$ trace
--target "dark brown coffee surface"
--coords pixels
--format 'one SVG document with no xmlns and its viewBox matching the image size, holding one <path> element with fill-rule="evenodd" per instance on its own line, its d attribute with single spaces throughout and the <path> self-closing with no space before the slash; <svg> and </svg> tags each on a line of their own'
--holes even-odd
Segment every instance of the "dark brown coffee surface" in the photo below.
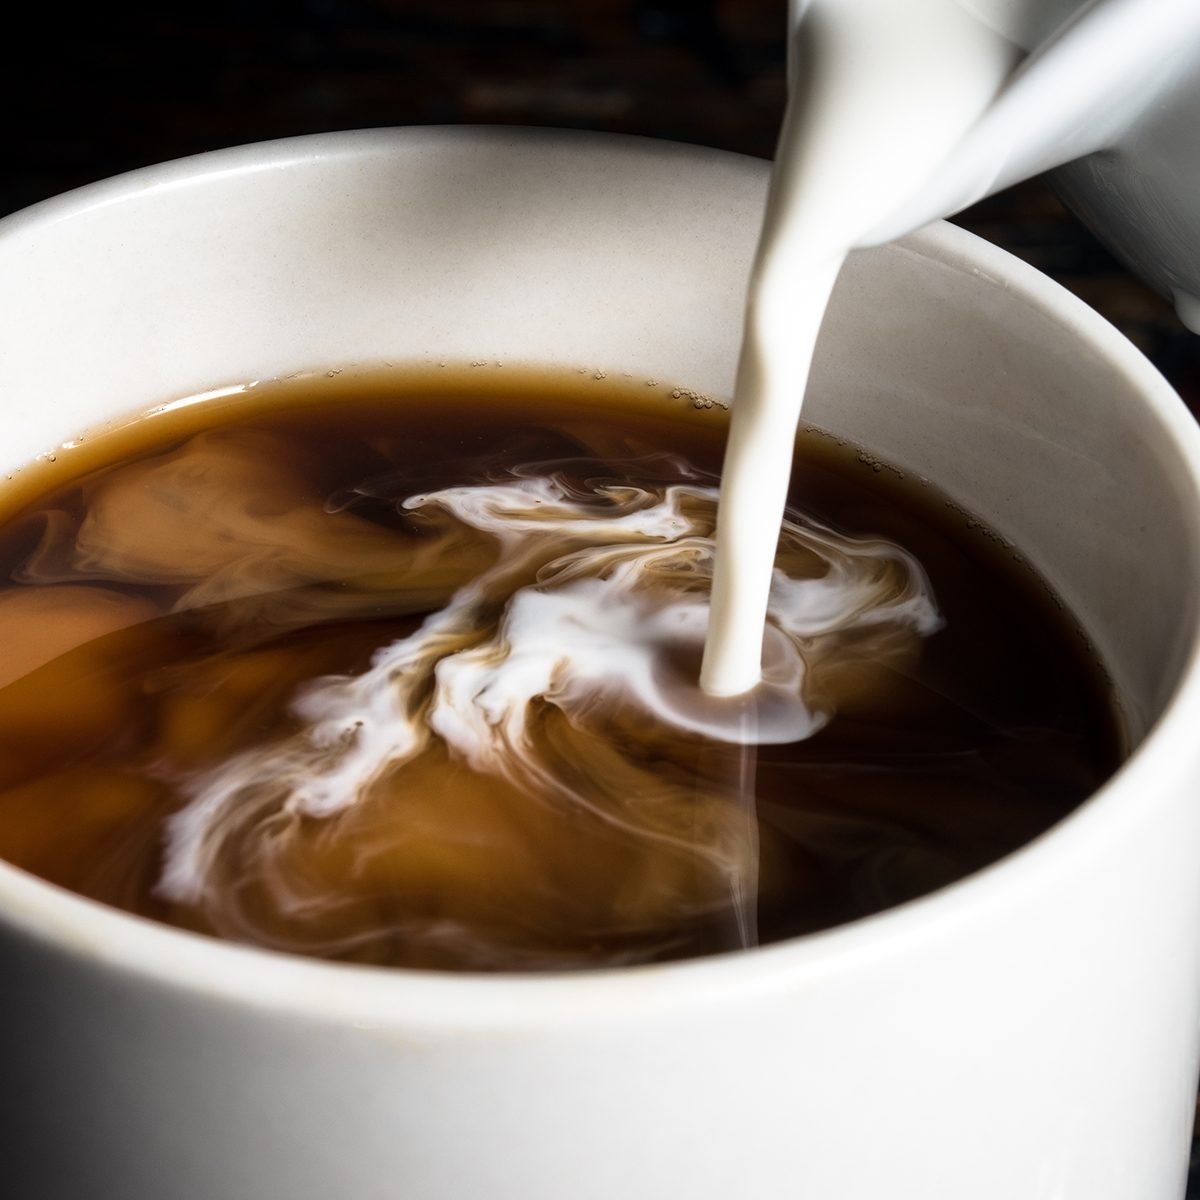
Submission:
<svg viewBox="0 0 1200 1200">
<path fill-rule="evenodd" d="M 821 432 L 801 435 L 780 569 L 814 590 L 851 559 L 887 612 L 792 636 L 806 665 L 798 690 L 817 727 L 810 737 L 750 747 L 663 718 L 644 694 L 657 688 L 688 712 L 698 651 L 683 635 L 650 658 L 645 681 L 611 649 L 596 651 L 594 672 L 573 677 L 571 636 L 546 632 L 572 596 L 621 625 L 595 591 L 629 572 L 633 639 L 670 609 L 664 595 L 702 604 L 711 502 L 726 431 L 722 407 L 644 380 L 486 366 L 335 375 L 258 386 L 230 399 L 175 407 L 69 450 L 12 482 L 0 500 L 0 857 L 65 888 L 158 921 L 253 944 L 341 960 L 435 969 L 538 970 L 617 965 L 710 954 L 835 926 L 927 893 L 997 860 L 1054 825 L 1112 773 L 1123 753 L 1108 686 L 1068 616 L 1013 550 L 934 489 Z M 355 758 L 390 720 L 420 737 L 367 777 L 348 784 Z M 501 663 L 546 678 L 515 708 L 476 683 Z M 621 531 L 675 496 L 688 534 Z M 490 529 L 497 496 L 525 496 L 530 516 L 501 512 L 507 533 Z M 936 627 L 911 616 L 906 595 L 926 588 L 937 611 Z M 773 716 L 750 700 L 741 710 L 745 729 L 767 728 Z M 623 552 L 587 527 L 610 522 Z M 373 670 L 385 680 L 367 698 L 362 681 Z M 488 518 L 469 515 L 489 496 Z"/>
</svg>

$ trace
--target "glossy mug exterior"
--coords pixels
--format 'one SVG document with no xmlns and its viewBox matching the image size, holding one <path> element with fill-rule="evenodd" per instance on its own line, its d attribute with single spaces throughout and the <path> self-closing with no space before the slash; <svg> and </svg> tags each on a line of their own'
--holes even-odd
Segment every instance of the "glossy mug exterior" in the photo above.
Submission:
<svg viewBox="0 0 1200 1200">
<path fill-rule="evenodd" d="M 541 978 L 440 976 L 313 963 L 210 941 L 111 912 L 6 867 L 0 869 L 0 1191 L 13 1200 L 327 1200 L 331 1196 L 417 1200 L 754 1200 L 784 1196 L 818 1200 L 1166 1200 L 1181 1196 L 1196 1079 L 1200 1001 L 1200 671 L 1197 660 L 1200 565 L 1200 436 L 1171 390 L 1113 329 L 1040 275 L 945 224 L 851 260 L 826 326 L 807 417 L 938 483 L 1026 552 L 1078 612 L 1110 666 L 1140 748 L 1114 781 L 1048 835 L 967 881 L 877 917 L 791 943 L 679 965 Z M 743 291 L 765 189 L 765 164 L 696 148 L 585 135 L 440 129 L 323 136 L 214 154 L 112 180 L 19 214 L 0 225 L 0 398 L 5 472 L 80 434 L 178 397 L 306 369 L 433 359 L 555 362 L 657 377 L 719 395 L 731 390 Z"/>
</svg>

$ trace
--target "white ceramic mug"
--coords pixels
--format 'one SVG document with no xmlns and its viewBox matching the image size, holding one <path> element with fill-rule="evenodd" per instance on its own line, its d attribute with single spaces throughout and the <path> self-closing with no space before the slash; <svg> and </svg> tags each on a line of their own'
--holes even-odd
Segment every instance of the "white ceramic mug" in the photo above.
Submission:
<svg viewBox="0 0 1200 1200">
<path fill-rule="evenodd" d="M 1172 391 L 1116 332 L 1042 276 L 968 234 L 940 225 L 850 261 L 826 326 L 807 417 L 938 483 L 1027 553 L 1077 612 L 1111 668 L 1138 750 L 1108 786 L 1051 832 L 991 868 L 926 898 L 818 936 L 709 960 L 564 977 L 459 977 L 324 964 L 222 944 L 107 910 L 4 866 L 0 877 L 0 1192 L 14 1200 L 470 1200 L 761 1200 L 1173 1200 L 1182 1190 L 1196 1081 L 1200 1000 L 1200 666 L 1200 437 Z M 310 368 L 433 359 L 555 362 L 656 376 L 720 395 L 731 389 L 744 287 L 765 189 L 765 164 L 694 148 L 583 135 L 454 129 L 332 135 L 218 153 L 102 183 L 10 218 L 0 228 L 0 394 L 5 472 L 85 432 L 175 398 Z"/>
</svg>

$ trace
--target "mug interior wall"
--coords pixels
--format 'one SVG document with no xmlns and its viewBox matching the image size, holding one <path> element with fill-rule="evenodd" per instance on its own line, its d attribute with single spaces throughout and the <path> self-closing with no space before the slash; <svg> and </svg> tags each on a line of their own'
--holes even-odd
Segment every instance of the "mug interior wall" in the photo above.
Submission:
<svg viewBox="0 0 1200 1200">
<path fill-rule="evenodd" d="M 806 416 L 866 445 L 894 464 L 928 477 L 969 513 L 981 517 L 1034 566 L 1080 623 L 1112 677 L 1134 745 L 1159 716 L 1177 685 L 1195 635 L 1200 535 L 1193 480 L 1163 413 L 1142 396 L 1153 373 L 1095 316 L 1068 304 L 1051 284 L 1027 290 L 1033 275 L 997 250 L 944 225 L 887 247 L 854 257 L 846 267 L 823 330 Z M 1162 400 L 1169 389 L 1153 378 Z"/>
<path fill-rule="evenodd" d="M 731 392 L 746 281 L 765 190 L 765 164 L 661 143 L 548 135 L 525 131 L 418 130 L 354 135 L 314 153 L 304 138 L 272 149 L 228 152 L 117 181 L 8 222 L 0 244 L 0 371 L 7 471 L 110 420 L 189 394 L 303 370 L 382 361 L 475 360 L 550 362 L 646 374 L 723 396 Z M 897 465 L 928 476 L 1029 556 L 1080 618 L 1115 677 L 1135 738 L 1145 731 L 1170 695 L 1192 629 L 1179 615 L 1195 612 L 1198 532 L 1185 469 L 1163 426 L 1131 402 L 1139 386 L 1078 332 L 1006 280 L 981 270 L 968 241 L 934 234 L 854 257 L 843 276 L 822 339 L 807 419 L 861 442 Z M 39 281 L 12 295 L 5 280 Z"/>
</svg>

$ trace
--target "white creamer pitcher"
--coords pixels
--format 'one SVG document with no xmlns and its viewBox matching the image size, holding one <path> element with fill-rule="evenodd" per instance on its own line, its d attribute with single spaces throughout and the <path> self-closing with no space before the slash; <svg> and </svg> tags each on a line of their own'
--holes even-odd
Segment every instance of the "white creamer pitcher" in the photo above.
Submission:
<svg viewBox="0 0 1200 1200">
<path fill-rule="evenodd" d="M 911 11 L 914 38 L 936 36 L 939 8 L 966 10 L 1013 49 L 1012 69 L 998 84 L 994 102 L 926 183 L 863 240 L 864 245 L 884 243 L 1030 176 L 1057 168 L 1053 180 L 1069 206 L 1132 269 L 1173 300 L 1182 319 L 1200 333 L 1200 2 L 1196 0 L 896 0 Z M 793 17 L 799 23 L 823 5 L 855 3 L 859 0 L 793 0 Z M 980 42 L 980 70 L 994 70 L 995 57 L 984 49 L 986 40 Z M 802 49 L 793 54 L 793 72 L 805 70 Z"/>
</svg>

